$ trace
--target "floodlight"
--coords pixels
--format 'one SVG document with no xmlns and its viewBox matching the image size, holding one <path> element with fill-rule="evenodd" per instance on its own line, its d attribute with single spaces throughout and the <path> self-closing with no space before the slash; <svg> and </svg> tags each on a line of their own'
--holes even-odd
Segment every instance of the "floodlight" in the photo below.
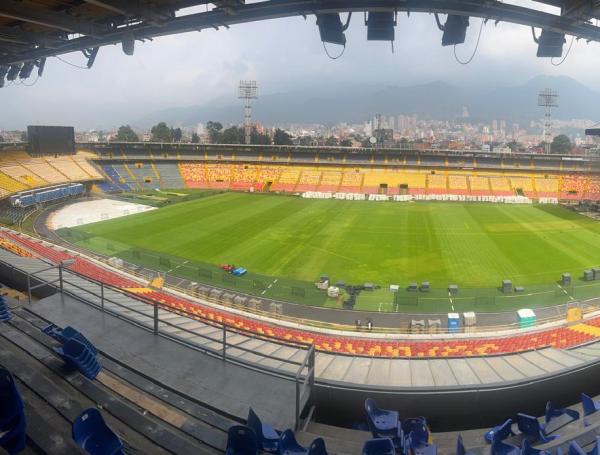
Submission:
<svg viewBox="0 0 600 455">
<path fill-rule="evenodd" d="M 538 43 L 537 57 L 561 57 L 563 52 L 563 46 L 566 41 L 563 33 L 546 30 L 542 30 L 540 37 L 536 39 L 534 34 L 534 39 L 536 43 Z"/>
<path fill-rule="evenodd" d="M 63 267 L 68 267 L 74 264 L 75 264 L 75 259 L 65 259 L 67 260 L 62 260 L 59 265 Z"/>
<path fill-rule="evenodd" d="M 367 30 L 367 40 L 372 41 L 394 41 L 395 37 L 396 16 L 394 11 L 390 12 L 369 12 L 366 20 Z"/>
<path fill-rule="evenodd" d="M 445 46 L 461 44 L 465 42 L 466 35 L 466 31 L 469 25 L 469 17 L 456 15 L 448 15 L 447 19 L 443 27 L 442 46 Z"/>
<path fill-rule="evenodd" d="M 38 72 L 37 70 L 38 77 L 41 77 L 43 74 L 45 66 L 46 61 L 46 57 L 43 57 L 37 61 L 36 64 L 38 68 Z"/>
<path fill-rule="evenodd" d="M 31 74 L 33 70 L 34 66 L 34 61 L 29 61 L 25 63 L 24 63 L 19 73 L 19 78 L 22 79 L 28 79 Z"/>
<path fill-rule="evenodd" d="M 345 29 L 340 17 L 339 13 L 327 13 L 323 14 L 317 14 L 317 24 L 322 42 L 337 44 L 342 46 L 346 44 L 346 38 L 344 33 Z"/>
<path fill-rule="evenodd" d="M 7 66 L 1 66 L 0 64 L 0 87 L 1 89 L 4 85 L 5 81 L 5 77 L 9 69 L 9 67 Z"/>
<path fill-rule="evenodd" d="M 135 46 L 135 38 L 132 33 L 129 33 L 123 38 L 122 42 L 122 46 L 123 52 L 127 55 L 131 56 L 134 54 Z"/>
<path fill-rule="evenodd" d="M 11 65 L 6 76 L 7 81 L 12 81 L 16 80 L 20 72 L 22 67 L 22 63 L 18 63 L 18 64 Z"/>
</svg>

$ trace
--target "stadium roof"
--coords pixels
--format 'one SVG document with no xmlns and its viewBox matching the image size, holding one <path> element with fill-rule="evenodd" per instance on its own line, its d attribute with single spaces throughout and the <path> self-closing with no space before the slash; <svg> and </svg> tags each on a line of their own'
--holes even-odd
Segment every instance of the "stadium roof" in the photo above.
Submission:
<svg viewBox="0 0 600 455">
<path fill-rule="evenodd" d="M 517 6 L 493 0 L 266 0 L 247 3 L 243 0 L 221 0 L 212 2 L 193 0 L 1 0 L 0 5 L 0 88 L 5 80 L 26 79 L 36 66 L 41 76 L 46 58 L 81 50 L 88 59 L 88 67 L 92 65 L 99 48 L 105 45 L 122 43 L 124 52 L 133 55 L 135 42 L 155 37 L 262 20 L 301 15 L 305 17 L 315 15 L 320 19 L 319 30 L 324 41 L 345 43 L 344 28 L 339 18 L 339 12 L 369 13 L 367 26 L 376 28 L 383 23 L 369 20 L 372 13 L 385 13 L 383 28 L 388 27 L 383 34 L 374 33 L 375 39 L 392 36 L 396 13 L 403 12 L 414 12 L 449 14 L 445 26 L 438 20 L 438 25 L 444 32 L 444 44 L 455 44 L 463 41 L 468 21 L 450 21 L 450 15 L 454 18 L 475 17 L 520 24 L 544 30 L 539 37 L 533 36 L 539 43 L 538 56 L 561 55 L 565 34 L 591 41 L 600 41 L 600 27 L 594 24 L 593 19 L 600 19 L 600 0 L 540 0 L 532 3 L 532 7 Z M 556 15 L 535 7 L 535 5 L 557 7 Z M 184 8 L 206 5 L 199 11 Z M 432 33 L 439 33 L 433 22 Z"/>
</svg>

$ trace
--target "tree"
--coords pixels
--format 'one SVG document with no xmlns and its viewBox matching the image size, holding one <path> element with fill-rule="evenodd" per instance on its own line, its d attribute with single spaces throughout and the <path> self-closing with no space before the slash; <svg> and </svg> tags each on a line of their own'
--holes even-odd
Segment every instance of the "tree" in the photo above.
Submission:
<svg viewBox="0 0 600 455">
<path fill-rule="evenodd" d="M 344 139 L 338 144 L 342 147 L 352 147 L 353 143 L 351 139 Z"/>
<path fill-rule="evenodd" d="M 209 137 L 209 143 L 215 144 L 220 142 L 221 131 L 223 130 L 223 125 L 219 122 L 208 121 L 206 125 L 206 129 L 208 133 Z"/>
<path fill-rule="evenodd" d="M 151 128 L 151 142 L 171 142 L 172 140 L 171 130 L 165 122 L 161 122 Z"/>
<path fill-rule="evenodd" d="M 274 145 L 292 145 L 292 137 L 285 131 L 278 128 L 277 128 L 274 134 L 273 141 Z"/>
<path fill-rule="evenodd" d="M 245 134 L 244 129 L 237 126 L 233 126 L 227 129 L 226 129 L 220 134 L 219 143 L 226 144 L 241 144 L 245 143 Z"/>
<path fill-rule="evenodd" d="M 303 146 L 310 146 L 314 145 L 314 139 L 310 136 L 302 136 L 298 138 L 298 145 Z"/>
<path fill-rule="evenodd" d="M 175 130 L 172 126 L 170 129 L 171 138 L 173 142 L 180 142 L 182 138 L 183 134 L 181 128 L 176 128 Z"/>
<path fill-rule="evenodd" d="M 338 140 L 333 136 L 331 136 L 327 138 L 326 138 L 324 146 L 337 146 L 338 144 Z"/>
<path fill-rule="evenodd" d="M 198 134 L 195 132 L 192 133 L 191 142 L 194 143 L 198 143 L 200 142 L 200 138 Z"/>
<path fill-rule="evenodd" d="M 251 132 L 251 144 L 260 145 L 271 145 L 271 139 L 269 135 L 265 133 L 259 133 L 256 128 L 253 128 Z M 245 138 L 244 141 L 245 143 Z"/>
<path fill-rule="evenodd" d="M 28 140 L 27 132 L 26 131 L 22 131 L 20 137 L 21 141 L 23 142 L 27 142 Z"/>
<path fill-rule="evenodd" d="M 0 142 L 5 142 L 4 138 L 2 138 L 4 137 L 0 135 Z"/>
<path fill-rule="evenodd" d="M 120 127 L 119 128 L 116 137 L 116 141 L 123 142 L 139 142 L 139 139 L 137 135 L 129 125 L 125 125 Z"/>
<path fill-rule="evenodd" d="M 568 136 L 564 135 L 559 135 L 555 137 L 551 145 L 551 152 L 554 154 L 565 154 L 569 153 L 572 147 L 571 141 Z"/>
</svg>

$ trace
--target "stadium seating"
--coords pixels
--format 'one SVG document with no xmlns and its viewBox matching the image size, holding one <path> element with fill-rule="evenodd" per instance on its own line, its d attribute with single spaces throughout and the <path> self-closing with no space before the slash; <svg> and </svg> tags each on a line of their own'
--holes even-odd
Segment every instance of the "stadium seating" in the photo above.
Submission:
<svg viewBox="0 0 600 455">
<path fill-rule="evenodd" d="M 292 167 L 288 168 L 284 168 L 281 173 L 277 182 L 272 185 L 271 188 L 273 191 L 288 192 L 294 192 L 298 183 L 302 171 L 301 168 Z"/>
<path fill-rule="evenodd" d="M 514 196 L 515 192 L 512 190 L 508 179 L 502 176 L 490 176 L 489 180 L 492 191 L 492 195 L 499 196 Z"/>
<path fill-rule="evenodd" d="M 74 338 L 69 339 L 68 338 L 62 347 L 55 348 L 55 350 L 62 359 L 69 365 L 76 368 L 84 375 L 90 379 L 95 379 L 101 369 L 101 366 L 96 359 L 95 353 L 86 345 Z"/>
<path fill-rule="evenodd" d="M 251 407 L 248 414 L 247 424 L 254 432 L 256 436 L 258 448 L 261 450 L 272 453 L 276 453 L 279 449 L 279 435 L 270 425 L 262 423 L 260 419 L 253 410 Z"/>
<path fill-rule="evenodd" d="M 376 405 L 373 399 L 369 398 L 365 401 L 365 408 L 368 426 L 374 438 L 390 438 L 395 439 L 401 435 L 402 429 L 400 426 L 399 415 L 397 411 L 380 409 Z"/>
<path fill-rule="evenodd" d="M 246 426 L 236 425 L 229 428 L 228 432 L 227 445 L 225 455 L 257 455 L 259 452 L 256 435 L 252 429 Z"/>
<path fill-rule="evenodd" d="M 536 189 L 537 197 L 559 197 L 559 179 L 552 177 L 547 178 L 537 178 L 534 180 Z"/>
<path fill-rule="evenodd" d="M 50 159 L 46 159 L 47 164 L 52 167 L 67 177 L 68 180 L 75 181 L 88 180 L 92 177 L 87 173 L 69 156 L 60 156 Z"/>
<path fill-rule="evenodd" d="M 449 194 L 448 187 L 448 181 L 446 175 L 438 174 L 431 174 L 427 176 L 427 194 Z"/>
<path fill-rule="evenodd" d="M 168 189 L 174 189 L 183 188 L 185 185 L 176 163 L 155 162 L 154 166 L 160 177 L 161 187 Z"/>
<path fill-rule="evenodd" d="M 463 175 L 449 175 L 448 178 L 449 194 L 465 195 L 470 194 L 467 181 L 467 177 Z"/>
<path fill-rule="evenodd" d="M 321 178 L 321 171 L 315 170 L 303 169 L 300 178 L 296 187 L 295 191 L 301 192 L 310 191 L 316 191 Z"/>
<path fill-rule="evenodd" d="M 395 455 L 395 449 L 392 440 L 389 438 L 377 438 L 366 441 L 364 445 L 361 452 L 362 455 Z"/>
<path fill-rule="evenodd" d="M 294 434 L 292 430 L 288 429 L 283 432 L 280 437 L 279 446 L 279 455 L 309 455 L 309 450 L 301 446 L 296 440 Z"/>
<path fill-rule="evenodd" d="M 338 171 L 324 171 L 322 174 L 321 180 L 317 190 L 323 192 L 337 192 L 341 182 L 342 178 L 342 172 Z"/>
<path fill-rule="evenodd" d="M 151 190 L 156 188 L 160 188 L 161 185 L 159 177 L 155 171 L 152 163 L 147 162 L 143 163 L 139 163 L 129 164 L 128 167 L 135 179 L 139 186 L 144 189 Z"/>
<path fill-rule="evenodd" d="M 470 194 L 476 196 L 488 196 L 492 194 L 490 184 L 490 179 L 486 176 L 476 175 L 468 176 L 470 188 Z"/>
<path fill-rule="evenodd" d="M 0 447 L 10 454 L 15 454 L 24 450 L 26 443 L 26 419 L 22 397 L 17 388 L 13 377 L 7 369 L 0 367 Z"/>
<path fill-rule="evenodd" d="M 123 444 L 120 439 L 116 434 L 105 422 L 100 412 L 95 408 L 89 408 L 82 412 L 73 423 L 72 430 L 72 436 L 74 441 L 90 455 L 123 455 Z"/>
<path fill-rule="evenodd" d="M 360 192 L 362 188 L 362 184 L 364 176 L 363 174 L 355 170 L 351 170 L 343 173 L 339 189 L 337 190 L 341 192 L 356 193 Z"/>
</svg>

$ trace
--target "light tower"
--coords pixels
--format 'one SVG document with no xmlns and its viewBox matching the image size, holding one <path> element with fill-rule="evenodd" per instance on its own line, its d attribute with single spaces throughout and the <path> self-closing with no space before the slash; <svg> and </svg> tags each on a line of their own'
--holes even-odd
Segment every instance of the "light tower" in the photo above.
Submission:
<svg viewBox="0 0 600 455">
<path fill-rule="evenodd" d="M 251 119 L 252 121 L 251 112 L 251 99 L 258 99 L 258 89 L 256 81 L 240 81 L 238 92 L 238 99 L 245 99 L 244 112 L 245 140 L 246 145 L 251 143 Z"/>
<path fill-rule="evenodd" d="M 558 107 L 558 102 L 559 96 L 557 91 L 547 88 L 539 92 L 538 99 L 538 107 L 544 107 L 545 111 L 544 120 L 544 128 L 543 132 L 545 153 L 549 154 L 551 150 L 552 136 L 552 108 Z"/>
</svg>

